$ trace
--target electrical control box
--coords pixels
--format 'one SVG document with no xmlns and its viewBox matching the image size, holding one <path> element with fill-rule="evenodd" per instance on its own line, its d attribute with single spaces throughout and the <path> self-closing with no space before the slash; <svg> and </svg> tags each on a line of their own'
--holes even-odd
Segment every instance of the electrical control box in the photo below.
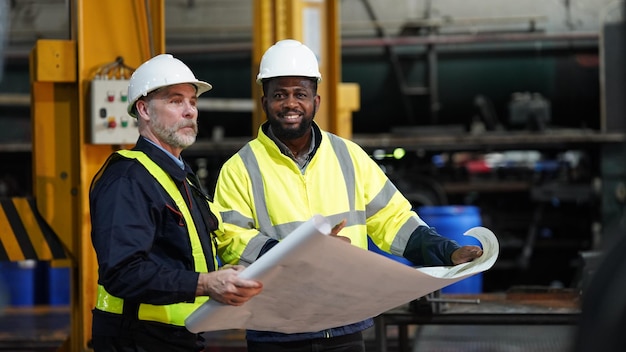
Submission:
<svg viewBox="0 0 626 352">
<path fill-rule="evenodd" d="M 124 79 L 94 79 L 91 84 L 91 144 L 134 144 L 137 140 L 139 135 L 136 118 L 130 116 L 127 111 L 128 97 L 127 93 L 129 81 Z"/>
</svg>

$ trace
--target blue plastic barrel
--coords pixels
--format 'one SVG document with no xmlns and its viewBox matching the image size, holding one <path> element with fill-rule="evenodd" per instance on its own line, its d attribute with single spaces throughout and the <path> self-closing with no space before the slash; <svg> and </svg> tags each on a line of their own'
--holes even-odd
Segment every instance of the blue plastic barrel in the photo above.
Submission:
<svg viewBox="0 0 626 352">
<path fill-rule="evenodd" d="M 36 262 L 30 261 L 23 261 L 19 262 L 4 262 L 0 263 L 0 280 L 3 280 L 3 285 L 5 288 L 5 293 L 9 295 L 7 303 L 12 306 L 33 306 L 35 303 L 35 272 Z"/>
<path fill-rule="evenodd" d="M 420 206 L 416 210 L 418 214 L 430 227 L 434 227 L 437 232 L 443 236 L 456 241 L 461 245 L 480 245 L 479 241 L 473 237 L 462 235 L 468 230 L 474 227 L 482 225 L 479 208 L 475 206 L 460 206 L 453 205 L 449 206 Z M 471 293 L 482 293 L 482 273 L 479 273 L 443 288 L 441 293 L 458 293 L 462 294 Z"/>
<path fill-rule="evenodd" d="M 48 287 L 49 293 L 48 304 L 55 306 L 58 305 L 70 305 L 70 267 L 50 267 L 48 270 Z"/>
<path fill-rule="evenodd" d="M 51 261 L 39 261 L 37 266 L 36 285 L 35 287 L 36 291 L 35 299 L 37 304 L 43 305 L 60 306 L 70 305 L 70 267 L 56 267 Z"/>
</svg>

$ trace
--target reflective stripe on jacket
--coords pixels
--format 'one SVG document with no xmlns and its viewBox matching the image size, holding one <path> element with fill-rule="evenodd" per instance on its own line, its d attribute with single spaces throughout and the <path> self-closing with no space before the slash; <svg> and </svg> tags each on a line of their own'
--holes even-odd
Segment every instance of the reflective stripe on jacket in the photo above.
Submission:
<svg viewBox="0 0 626 352">
<path fill-rule="evenodd" d="M 207 260 L 204 254 L 194 222 L 188 207 L 179 190 L 168 174 L 164 171 L 145 154 L 141 151 L 121 150 L 116 153 L 128 159 L 137 159 L 163 188 L 172 199 L 182 214 L 188 233 L 191 244 L 192 254 L 194 261 L 194 268 L 196 272 L 208 272 Z M 138 319 L 143 320 L 154 321 L 177 326 L 184 326 L 184 320 L 189 314 L 203 303 L 207 301 L 209 297 L 196 297 L 193 303 L 179 303 L 163 305 L 139 304 L 138 311 Z M 124 300 L 108 293 L 103 286 L 99 285 L 97 295 L 96 308 L 106 312 L 118 314 L 124 314 Z M 213 257 L 214 267 L 217 267 L 217 262 Z"/>
</svg>

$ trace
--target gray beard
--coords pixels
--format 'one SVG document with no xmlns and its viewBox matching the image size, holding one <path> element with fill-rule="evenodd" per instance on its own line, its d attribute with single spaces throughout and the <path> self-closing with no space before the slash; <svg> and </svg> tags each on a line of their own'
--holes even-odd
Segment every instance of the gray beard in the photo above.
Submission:
<svg viewBox="0 0 626 352">
<path fill-rule="evenodd" d="M 178 132 L 179 128 L 186 125 L 188 123 L 186 121 L 182 121 L 175 125 L 168 128 L 164 126 L 158 122 L 152 123 L 152 129 L 155 135 L 161 140 L 165 143 L 171 146 L 176 148 L 180 148 L 184 149 L 190 146 L 195 142 L 197 134 L 197 123 L 194 129 L 196 133 L 193 136 L 189 135 L 185 135 Z"/>
</svg>

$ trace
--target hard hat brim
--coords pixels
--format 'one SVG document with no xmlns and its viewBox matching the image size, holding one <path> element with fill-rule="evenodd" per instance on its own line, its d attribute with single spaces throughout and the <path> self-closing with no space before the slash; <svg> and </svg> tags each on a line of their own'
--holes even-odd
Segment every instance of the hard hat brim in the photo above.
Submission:
<svg viewBox="0 0 626 352">
<path fill-rule="evenodd" d="M 312 80 L 316 80 L 318 84 L 322 81 L 322 80 L 321 76 L 312 76 L 292 75 L 287 74 L 285 75 L 281 75 L 264 77 L 259 74 L 257 77 L 256 82 L 258 85 L 262 85 L 263 81 L 270 80 L 275 78 L 288 77 L 303 77 L 308 78 Z"/>
<path fill-rule="evenodd" d="M 195 85 L 197 89 L 196 97 L 197 96 L 199 96 L 204 93 L 212 89 L 213 88 L 212 85 L 207 82 L 201 81 L 198 81 L 194 82 L 188 82 Z"/>
</svg>

